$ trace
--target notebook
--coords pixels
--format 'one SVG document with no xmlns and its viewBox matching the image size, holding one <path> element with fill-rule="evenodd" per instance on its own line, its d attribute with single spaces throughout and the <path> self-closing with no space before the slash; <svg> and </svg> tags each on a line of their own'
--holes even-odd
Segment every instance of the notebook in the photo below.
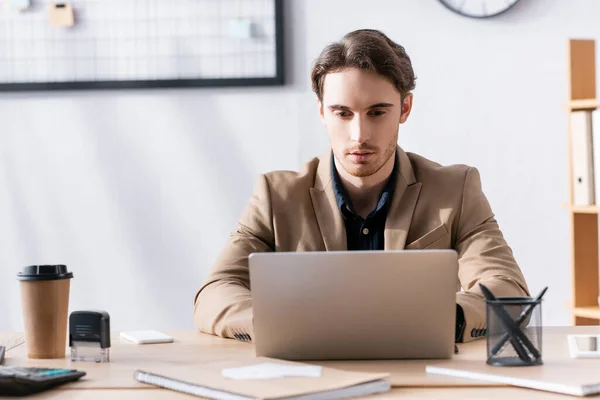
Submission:
<svg viewBox="0 0 600 400">
<path fill-rule="evenodd" d="M 600 393 L 600 378 L 599 369 L 600 363 L 589 360 L 593 363 L 574 363 L 569 360 L 550 360 L 539 366 L 515 367 L 507 367 L 489 366 L 483 361 L 468 360 L 462 361 L 455 360 L 451 363 L 442 363 L 426 366 L 426 373 L 436 374 L 491 382 L 576 396 L 585 396 Z"/>
<path fill-rule="evenodd" d="M 390 391 L 391 385 L 386 378 L 390 375 L 386 373 L 366 373 L 342 370 L 264 357 L 223 361 L 193 365 L 171 367 L 167 366 L 148 370 L 135 370 L 134 377 L 137 381 L 188 394 L 214 399 L 237 400 L 263 399 L 267 400 L 284 399 L 288 400 L 295 399 L 301 400 L 308 399 L 339 399 L 365 396 Z M 246 366 L 255 371 L 265 369 L 257 368 L 266 364 L 270 365 L 269 374 L 282 372 L 281 375 L 270 377 L 244 373 L 245 377 L 239 374 Z"/>
</svg>

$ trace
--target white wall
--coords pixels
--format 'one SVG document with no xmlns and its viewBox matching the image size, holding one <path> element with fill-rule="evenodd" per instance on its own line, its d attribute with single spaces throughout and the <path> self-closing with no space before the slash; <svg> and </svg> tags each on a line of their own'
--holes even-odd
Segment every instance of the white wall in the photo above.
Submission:
<svg viewBox="0 0 600 400">
<path fill-rule="evenodd" d="M 382 0 L 369 5 L 359 0 L 329 1 L 287 0 L 287 61 L 290 84 L 284 88 L 155 90 L 132 91 L 9 93 L 0 96 L 0 330 L 22 329 L 16 273 L 21 266 L 36 263 L 66 263 L 74 272 L 70 309 L 102 308 L 111 313 L 113 329 L 192 329 L 192 297 L 218 254 L 249 195 L 256 174 L 273 169 L 295 169 L 308 158 L 324 152 L 327 142 L 309 86 L 310 64 L 324 46 L 350 30 L 367 27 L 381 29 L 407 48 L 418 76 L 413 115 L 401 129 L 400 143 L 406 150 L 417 152 L 443 163 L 468 163 L 481 169 L 484 188 L 533 292 L 549 285 L 544 312 L 544 324 L 569 324 L 569 314 L 565 305 L 570 296 L 568 212 L 560 206 L 567 201 L 566 114 L 560 107 L 567 99 L 567 38 L 600 38 L 600 1 L 524 0 L 507 15 L 488 21 L 469 20 L 452 14 L 434 0 Z"/>
</svg>

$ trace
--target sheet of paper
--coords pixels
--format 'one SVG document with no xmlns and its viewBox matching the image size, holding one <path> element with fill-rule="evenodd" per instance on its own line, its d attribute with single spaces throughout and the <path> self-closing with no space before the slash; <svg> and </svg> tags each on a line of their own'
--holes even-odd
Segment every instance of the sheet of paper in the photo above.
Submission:
<svg viewBox="0 0 600 400">
<path fill-rule="evenodd" d="M 321 377 L 322 366 L 302 365 L 297 366 L 273 363 L 262 363 L 260 364 L 240 367 L 222 369 L 222 376 L 231 379 L 239 380 L 262 379 L 272 379 L 286 377 Z"/>
<path fill-rule="evenodd" d="M 322 367 L 320 366 L 307 365 L 305 366 L 297 366 L 278 364 L 273 364 L 282 369 L 285 376 L 306 377 L 321 377 Z"/>
</svg>

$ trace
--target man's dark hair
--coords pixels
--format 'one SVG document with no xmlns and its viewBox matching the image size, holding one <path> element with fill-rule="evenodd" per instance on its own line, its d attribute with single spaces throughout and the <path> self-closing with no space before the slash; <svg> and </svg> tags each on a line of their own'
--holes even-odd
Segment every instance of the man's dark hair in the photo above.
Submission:
<svg viewBox="0 0 600 400">
<path fill-rule="evenodd" d="M 396 43 L 380 31 L 372 29 L 362 29 L 353 31 L 347 34 L 338 42 L 332 43 L 325 47 L 319 56 L 315 61 L 311 75 L 312 87 L 319 100 L 323 100 L 323 84 L 327 74 L 341 71 L 348 68 L 355 68 L 375 72 L 389 80 L 396 87 L 402 98 L 415 88 L 415 76 L 410 59 L 403 46 Z"/>
</svg>

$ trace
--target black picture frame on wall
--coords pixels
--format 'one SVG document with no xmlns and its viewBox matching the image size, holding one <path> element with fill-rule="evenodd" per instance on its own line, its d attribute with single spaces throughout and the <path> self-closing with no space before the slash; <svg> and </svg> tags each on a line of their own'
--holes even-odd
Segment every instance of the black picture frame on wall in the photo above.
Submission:
<svg viewBox="0 0 600 400">
<path fill-rule="evenodd" d="M 284 63 L 284 27 L 283 6 L 284 0 L 274 0 L 275 36 L 275 76 L 271 77 L 225 78 L 211 78 L 143 80 L 110 80 L 86 81 L 40 82 L 0 83 L 0 92 L 35 91 L 68 90 L 91 90 L 114 89 L 141 89 L 164 88 L 192 88 L 245 87 L 268 86 L 279 86 L 285 84 Z"/>
</svg>

